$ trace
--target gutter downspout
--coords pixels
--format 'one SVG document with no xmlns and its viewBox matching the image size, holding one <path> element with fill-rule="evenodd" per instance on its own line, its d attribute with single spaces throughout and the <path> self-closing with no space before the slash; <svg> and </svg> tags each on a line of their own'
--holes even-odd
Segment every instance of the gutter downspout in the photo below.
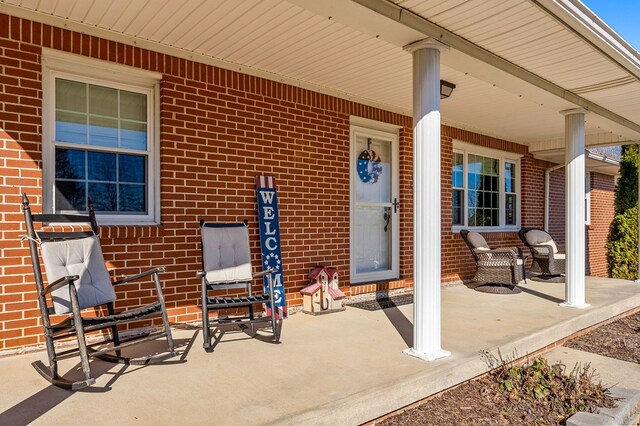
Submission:
<svg viewBox="0 0 640 426">
<path fill-rule="evenodd" d="M 544 206 L 544 231 L 548 233 L 549 223 L 549 211 L 550 205 L 549 201 L 550 183 L 550 173 L 558 169 L 565 167 L 564 163 L 559 165 L 553 166 L 545 170 Z"/>
</svg>

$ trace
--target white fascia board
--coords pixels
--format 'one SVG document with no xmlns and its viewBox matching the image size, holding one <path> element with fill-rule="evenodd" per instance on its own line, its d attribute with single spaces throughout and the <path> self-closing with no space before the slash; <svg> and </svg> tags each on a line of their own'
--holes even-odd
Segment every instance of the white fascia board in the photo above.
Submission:
<svg viewBox="0 0 640 426">
<path fill-rule="evenodd" d="M 547 13 L 591 45 L 595 47 L 617 65 L 621 67 L 640 80 L 640 53 L 627 42 L 586 6 L 578 0 L 529 0 L 534 4 L 541 8 Z"/>
</svg>

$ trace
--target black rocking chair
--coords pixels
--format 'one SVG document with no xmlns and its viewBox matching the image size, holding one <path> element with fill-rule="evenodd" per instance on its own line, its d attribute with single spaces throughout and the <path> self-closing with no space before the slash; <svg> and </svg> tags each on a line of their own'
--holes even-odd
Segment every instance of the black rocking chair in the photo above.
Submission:
<svg viewBox="0 0 640 426">
<path fill-rule="evenodd" d="M 273 342 L 278 343 L 280 338 L 277 317 L 277 309 L 273 306 L 274 290 L 272 274 L 276 270 L 270 269 L 256 273 L 252 273 L 248 227 L 245 223 L 210 223 L 200 220 L 203 270 L 197 274 L 202 277 L 202 306 L 204 349 L 208 352 L 213 351 L 211 331 L 212 325 L 218 326 L 232 325 L 244 328 L 249 328 L 252 336 L 256 336 L 256 327 L 259 323 L 270 325 L 273 335 Z M 270 290 L 266 293 L 254 294 L 252 288 L 253 280 L 262 279 L 267 276 Z M 227 310 L 248 310 L 240 314 L 227 317 L 219 314 L 215 319 L 210 318 L 210 311 Z M 270 303 L 272 309 L 260 318 L 254 314 L 255 306 Z M 242 291 L 242 294 L 224 295 L 210 295 L 210 291 L 219 293 L 220 290 Z"/>
<path fill-rule="evenodd" d="M 63 388 L 77 390 L 94 384 L 96 379 L 91 376 L 89 357 L 94 357 L 111 362 L 127 364 L 146 364 L 152 360 L 165 359 L 176 355 L 158 274 L 164 271 L 163 266 L 143 273 L 112 281 L 105 263 L 98 235 L 98 228 L 91 202 L 88 215 L 52 214 L 32 214 L 27 196 L 23 194 L 22 201 L 27 233 L 23 239 L 28 239 L 49 360 L 48 368 L 39 360 L 32 364 L 41 375 L 54 385 Z M 114 303 L 116 297 L 113 286 L 152 276 L 159 301 L 143 306 L 115 314 Z M 162 317 L 164 330 L 120 339 L 117 325 L 157 315 Z M 122 356 L 121 349 L 135 344 L 157 339 L 166 336 L 169 352 L 140 358 L 127 358 Z M 58 374 L 58 361 L 79 355 L 85 380 L 73 381 Z M 64 224 L 66 229 L 73 227 L 73 231 L 56 232 L 34 229 L 34 223 L 51 224 Z M 61 351 L 56 346 L 55 341 L 73 336 L 77 338 L 77 347 Z M 86 340 L 84 333 L 109 329 L 112 336 L 107 335 L 90 344 Z M 82 309 L 106 307 L 107 315 L 97 316 L 100 309 L 96 309 L 96 315 L 83 315 Z M 65 319 L 54 323 L 51 318 L 52 314 L 67 315 Z M 47 284 L 43 278 L 39 256 L 40 251 L 46 274 Z M 79 230 L 78 226 L 86 228 L 83 224 L 91 225 L 89 230 Z M 51 301 L 52 307 L 48 301 L 48 295 Z"/>
</svg>

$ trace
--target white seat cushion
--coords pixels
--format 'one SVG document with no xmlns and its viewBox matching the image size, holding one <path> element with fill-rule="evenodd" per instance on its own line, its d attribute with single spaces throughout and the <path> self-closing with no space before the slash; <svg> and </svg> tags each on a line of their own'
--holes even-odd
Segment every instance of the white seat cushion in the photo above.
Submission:
<svg viewBox="0 0 640 426">
<path fill-rule="evenodd" d="M 553 257 L 556 259 L 560 259 L 564 260 L 566 259 L 565 256 L 567 256 L 563 253 L 555 253 Z"/>
<path fill-rule="evenodd" d="M 79 280 L 75 281 L 80 309 L 97 306 L 115 301 L 115 292 L 106 266 L 98 237 L 94 236 L 86 238 L 42 243 L 41 250 L 48 282 L 51 283 L 62 277 L 75 275 L 79 275 Z M 62 287 L 52 292 L 52 299 L 56 314 L 64 314 L 72 312 L 68 287 Z"/>
<path fill-rule="evenodd" d="M 239 282 L 251 281 L 251 265 L 247 263 L 241 265 L 218 269 L 219 270 L 206 271 L 205 277 L 207 282 L 213 284 Z"/>
<path fill-rule="evenodd" d="M 206 280 L 210 283 L 225 283 L 247 281 L 252 281 L 252 271 L 250 259 L 250 251 L 248 231 L 247 226 L 203 226 L 201 230 L 203 249 L 203 262 Z"/>
<path fill-rule="evenodd" d="M 558 253 L 558 249 L 557 246 L 549 234 L 541 230 L 534 230 L 536 229 L 528 231 L 525 235 L 526 240 L 529 244 L 534 246 L 539 245 L 548 245 L 552 247 L 553 253 Z"/>
</svg>

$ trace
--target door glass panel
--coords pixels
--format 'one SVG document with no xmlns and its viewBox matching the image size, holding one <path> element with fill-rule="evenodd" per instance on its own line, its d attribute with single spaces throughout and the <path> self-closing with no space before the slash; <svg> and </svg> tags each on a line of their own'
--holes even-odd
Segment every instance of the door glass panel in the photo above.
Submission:
<svg viewBox="0 0 640 426">
<path fill-rule="evenodd" d="M 356 273 L 363 273 L 390 270 L 392 266 L 391 261 L 391 216 L 389 207 L 358 207 L 356 210 Z"/>
<path fill-rule="evenodd" d="M 390 163 L 391 159 L 391 142 L 383 140 L 358 136 L 356 140 L 356 155 L 357 159 L 355 184 L 356 186 L 356 202 L 391 202 L 391 167 Z"/>
<path fill-rule="evenodd" d="M 389 273 L 393 268 L 393 230 L 396 225 L 395 220 L 398 216 L 394 212 L 393 200 L 398 196 L 392 192 L 394 187 L 392 166 L 393 154 L 393 141 L 359 135 L 355 139 L 355 157 L 356 161 L 353 185 L 355 186 L 355 212 L 354 257 L 356 274 L 383 272 Z"/>
</svg>

